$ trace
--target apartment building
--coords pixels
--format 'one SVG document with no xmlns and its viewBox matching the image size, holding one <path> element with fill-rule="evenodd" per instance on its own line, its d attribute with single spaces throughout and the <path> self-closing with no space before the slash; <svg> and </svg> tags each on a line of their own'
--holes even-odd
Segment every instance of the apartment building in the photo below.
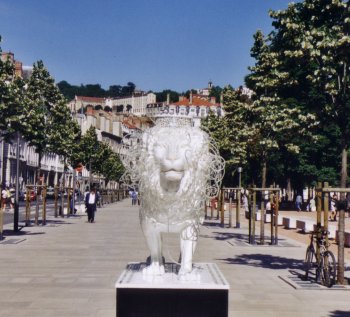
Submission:
<svg viewBox="0 0 350 317">
<path fill-rule="evenodd" d="M 75 98 L 69 102 L 67 106 L 70 109 L 71 113 L 83 113 L 83 110 L 88 106 L 96 107 L 100 106 L 103 110 L 104 109 L 106 100 L 105 98 L 95 97 L 79 96 L 75 96 Z"/>
<path fill-rule="evenodd" d="M 224 114 L 222 102 L 222 97 L 219 104 L 217 103 L 215 97 L 210 97 L 206 95 L 190 93 L 190 98 L 181 95 L 178 102 L 170 103 L 168 98 L 167 102 L 161 103 L 155 103 L 147 105 L 146 115 L 152 118 L 160 115 L 183 116 L 188 116 L 192 118 L 195 126 L 200 126 L 200 122 L 202 118 L 204 118 L 211 112 L 219 116 L 223 116 Z"/>
<path fill-rule="evenodd" d="M 156 103 L 156 95 L 153 93 L 148 93 L 141 91 L 135 91 L 131 96 L 115 98 L 107 98 L 105 104 L 105 105 L 110 107 L 114 113 L 130 113 L 137 116 L 145 116 L 147 112 L 147 105 L 149 104 Z"/>
</svg>

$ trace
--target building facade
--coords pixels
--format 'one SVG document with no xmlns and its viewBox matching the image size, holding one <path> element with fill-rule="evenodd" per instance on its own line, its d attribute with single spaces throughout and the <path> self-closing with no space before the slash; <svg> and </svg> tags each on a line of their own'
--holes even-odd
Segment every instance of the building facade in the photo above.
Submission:
<svg viewBox="0 0 350 317">
<path fill-rule="evenodd" d="M 106 106 L 110 107 L 114 113 L 130 113 L 137 116 L 145 116 L 147 112 L 147 105 L 152 103 L 156 103 L 156 95 L 153 93 L 147 93 L 140 91 L 138 91 L 127 97 L 114 98 L 110 98 L 106 99 Z"/>
<path fill-rule="evenodd" d="M 37 168 L 39 164 L 38 159 L 39 157 L 35 150 L 35 148 L 31 146 L 20 137 L 19 138 L 19 182 L 19 188 L 24 191 L 27 184 L 28 185 L 35 184 L 35 177 Z M 1 182 L 3 186 L 10 186 L 16 183 L 17 146 L 17 138 L 15 137 L 10 144 L 1 140 L 0 145 L 0 156 L 1 154 L 0 166 Z M 41 174 L 43 183 L 52 186 L 56 185 L 62 176 L 64 167 L 59 156 L 51 153 L 43 155 L 41 162 Z"/>
<path fill-rule="evenodd" d="M 155 103 L 147 105 L 147 110 L 146 115 L 150 117 L 155 117 L 159 115 L 183 116 L 187 116 L 193 118 L 194 126 L 200 126 L 201 119 L 205 118 L 210 112 L 218 116 L 223 116 L 224 114 L 222 102 L 222 97 L 220 103 L 217 103 L 215 97 L 211 97 L 204 95 L 190 93 L 189 99 L 181 95 L 178 102 L 171 103 L 167 101 L 163 103 Z"/>
<path fill-rule="evenodd" d="M 88 106 L 96 107 L 100 106 L 103 110 L 104 109 L 106 101 L 106 99 L 104 98 L 93 97 L 81 96 L 75 96 L 75 98 L 68 103 L 68 108 L 70 109 L 71 113 L 83 113 L 85 108 Z"/>
</svg>

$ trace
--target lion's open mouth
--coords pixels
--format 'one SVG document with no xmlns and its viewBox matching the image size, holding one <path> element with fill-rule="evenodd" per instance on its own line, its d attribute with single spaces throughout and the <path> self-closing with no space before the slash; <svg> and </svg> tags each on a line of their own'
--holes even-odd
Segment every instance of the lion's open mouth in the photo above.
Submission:
<svg viewBox="0 0 350 317">
<path fill-rule="evenodd" d="M 168 170 L 163 172 L 166 179 L 170 181 L 178 181 L 182 179 L 183 175 L 183 171 Z"/>
</svg>

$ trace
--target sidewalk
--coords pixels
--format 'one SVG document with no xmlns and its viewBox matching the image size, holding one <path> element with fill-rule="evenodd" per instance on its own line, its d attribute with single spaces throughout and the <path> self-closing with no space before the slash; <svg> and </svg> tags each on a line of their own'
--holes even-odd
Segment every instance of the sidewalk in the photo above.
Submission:
<svg viewBox="0 0 350 317">
<path fill-rule="evenodd" d="M 115 282 L 128 262 L 143 261 L 148 257 L 148 251 L 139 224 L 137 206 L 131 206 L 131 200 L 126 200 L 100 208 L 96 214 L 96 224 L 87 223 L 85 215 L 69 218 L 49 218 L 47 226 L 23 228 L 19 235 L 8 236 L 0 245 L 0 317 L 28 317 L 115 316 Z M 280 235 L 280 246 L 250 246 L 246 241 L 248 232 L 247 225 L 242 216 L 241 229 L 221 228 L 217 220 L 206 220 L 202 228 L 195 257 L 195 262 L 216 262 L 230 284 L 229 307 L 230 315 L 235 317 L 310 316 L 318 317 L 323 316 L 340 317 L 350 315 L 350 290 L 346 289 L 296 288 L 287 283 L 285 278 L 301 269 L 306 249 L 303 243 Z M 178 236 L 170 235 L 164 239 L 166 243 L 164 254 L 166 261 L 178 260 Z"/>
</svg>

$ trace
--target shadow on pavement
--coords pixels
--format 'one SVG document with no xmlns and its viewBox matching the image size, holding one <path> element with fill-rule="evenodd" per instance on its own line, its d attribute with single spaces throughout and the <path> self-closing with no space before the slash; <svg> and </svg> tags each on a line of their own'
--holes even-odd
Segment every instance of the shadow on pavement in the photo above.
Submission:
<svg viewBox="0 0 350 317">
<path fill-rule="evenodd" d="M 245 254 L 237 256 L 236 258 L 218 259 L 224 261 L 229 264 L 236 265 L 246 265 L 254 267 L 259 267 L 271 269 L 303 269 L 304 267 L 304 261 L 300 260 L 282 257 L 269 255 L 265 254 Z"/>
<path fill-rule="evenodd" d="M 243 242 L 248 242 L 249 240 L 249 235 L 247 234 L 243 234 L 227 232 L 213 232 L 214 236 L 215 234 L 214 238 L 217 240 L 227 240 L 234 239 Z"/>
<path fill-rule="evenodd" d="M 233 239 L 237 241 L 242 242 L 249 243 L 249 236 L 248 234 L 244 234 L 228 232 L 214 232 L 212 233 L 216 236 L 212 237 L 215 238 L 217 240 L 229 240 Z M 264 236 L 265 242 L 265 244 L 269 244 L 271 237 L 266 235 Z M 256 246 L 257 245 L 259 245 L 260 239 L 260 235 L 255 235 Z M 281 242 L 286 241 L 286 239 L 283 239 L 279 238 L 278 241 Z"/>
<path fill-rule="evenodd" d="M 350 316 L 350 311 L 345 311 L 335 310 L 337 311 L 332 311 L 329 316 L 330 317 L 346 317 Z"/>
<path fill-rule="evenodd" d="M 9 236 L 7 237 L 14 236 L 34 235 L 38 235 L 45 234 L 45 232 L 31 232 L 27 230 L 24 229 L 29 228 L 43 228 L 52 226 L 56 226 L 70 224 L 74 224 L 71 222 L 69 222 L 57 219 L 58 220 L 54 219 L 55 220 L 46 220 L 46 225 L 42 225 L 40 220 L 38 227 L 35 225 L 33 221 L 32 220 L 29 226 L 24 225 L 20 225 L 18 231 L 10 230 L 12 229 L 7 229 L 3 230 L 3 236 Z"/>
<path fill-rule="evenodd" d="M 221 227 L 221 224 L 218 222 L 212 222 L 204 221 L 202 225 L 208 227 Z M 218 219 L 212 219 L 213 221 Z"/>
<path fill-rule="evenodd" d="M 45 234 L 45 232 L 32 232 L 20 230 L 20 231 L 7 230 L 7 229 L 3 231 L 3 236 L 8 236 L 8 237 L 12 236 L 16 236 L 33 235 L 38 235 Z"/>
<path fill-rule="evenodd" d="M 71 222 L 69 222 L 61 220 L 46 220 L 46 225 L 51 224 L 49 225 L 56 224 L 54 225 L 69 224 L 74 224 Z M 78 217 L 77 215 L 76 217 Z"/>
</svg>

